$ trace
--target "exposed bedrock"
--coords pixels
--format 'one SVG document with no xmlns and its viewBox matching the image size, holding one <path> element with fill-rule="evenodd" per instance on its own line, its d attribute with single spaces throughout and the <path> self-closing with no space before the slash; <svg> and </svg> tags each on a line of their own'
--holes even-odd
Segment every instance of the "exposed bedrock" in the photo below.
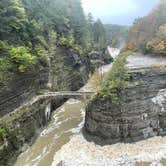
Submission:
<svg viewBox="0 0 166 166">
<path fill-rule="evenodd" d="M 166 70 L 162 68 L 156 67 L 157 68 L 141 69 L 130 72 L 132 76 L 131 81 L 131 86 L 127 88 L 122 92 L 121 96 L 121 104 L 117 106 L 113 104 L 110 97 L 105 98 L 97 97 L 90 102 L 87 108 L 86 112 L 86 116 L 84 130 L 85 135 L 90 141 L 94 141 L 100 144 L 110 144 L 120 142 L 130 142 L 148 138 L 153 136 L 162 135 L 166 135 Z"/>
<path fill-rule="evenodd" d="M 47 84 L 48 80 L 48 74 L 49 70 L 48 66 L 40 70 L 38 68 L 36 71 L 24 73 L 14 73 L 11 78 L 2 84 L 0 84 L 0 117 L 12 111 L 16 108 L 20 106 L 21 104 L 25 103 L 33 97 L 36 93 L 36 92 L 42 88 Z"/>
<path fill-rule="evenodd" d="M 26 150 L 28 146 L 32 144 L 42 129 L 47 123 L 50 119 L 51 111 L 54 110 L 61 105 L 67 100 L 67 97 L 60 96 L 50 100 L 49 98 L 44 99 L 40 99 L 38 93 L 45 91 L 58 91 L 67 90 L 67 91 L 80 89 L 79 88 L 86 82 L 89 77 L 89 73 L 93 72 L 95 67 L 98 65 L 92 65 L 89 56 L 81 56 L 64 47 L 59 47 L 55 46 L 51 48 L 50 59 L 50 64 L 43 66 L 38 66 L 35 71 L 30 71 L 26 73 L 13 73 L 13 76 L 1 84 L 0 85 L 0 151 L 0 165 L 4 166 L 8 166 L 13 165 L 18 155 L 22 152 Z M 104 61 L 104 63 L 108 63 L 108 61 Z M 111 57 L 109 55 L 108 59 Z"/>
<path fill-rule="evenodd" d="M 63 47 L 59 47 L 55 45 L 51 46 L 49 55 L 50 57 L 50 63 L 44 66 L 37 66 L 35 70 L 22 73 L 13 73 L 13 75 L 5 81 L 0 83 L 0 117 L 1 117 L 8 113 L 13 111 L 15 109 L 28 101 L 38 93 L 49 88 L 50 91 L 69 90 L 78 90 L 82 86 L 83 86 L 89 77 L 89 73 L 93 72 L 95 67 L 97 67 L 97 63 L 92 65 L 91 61 L 90 56 L 83 55 L 81 56 L 67 48 Z M 106 63 L 110 63 L 109 58 L 111 61 L 110 55 L 106 54 L 102 54 L 104 55 L 98 56 L 100 62 Z"/>
<path fill-rule="evenodd" d="M 32 144 L 40 133 L 42 128 L 47 125 L 51 118 L 51 114 L 52 104 L 49 100 L 41 99 L 35 101 L 35 97 L 31 102 L 8 114 L 7 114 L 0 119 L 0 127 L 1 131 L 0 138 L 0 165 L 3 166 L 13 166 L 13 164 L 20 153 L 25 151 L 28 147 L 28 146 Z M 56 103 L 54 103 L 54 109 L 55 109 L 62 104 L 64 100 L 62 97 L 58 97 L 57 99 L 56 97 Z M 2 130 L 3 128 L 4 132 L 2 134 Z"/>
</svg>

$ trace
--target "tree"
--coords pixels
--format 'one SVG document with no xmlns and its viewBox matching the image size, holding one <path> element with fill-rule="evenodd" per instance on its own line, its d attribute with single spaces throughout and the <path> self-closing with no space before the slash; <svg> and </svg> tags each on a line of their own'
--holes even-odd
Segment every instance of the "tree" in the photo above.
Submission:
<svg viewBox="0 0 166 166">
<path fill-rule="evenodd" d="M 0 27 L 0 39 L 3 40 L 9 40 L 7 41 L 11 43 L 15 43 L 17 44 L 21 42 L 21 38 L 25 29 L 25 24 L 27 23 L 27 19 L 25 11 L 20 1 L 8 0 L 1 0 L 0 3 L 0 18 L 1 22 Z"/>
<path fill-rule="evenodd" d="M 93 27 L 94 35 L 94 41 L 96 45 L 96 46 L 99 50 L 105 48 L 106 46 L 106 36 L 105 29 L 101 21 L 100 20 L 99 18 L 94 24 L 94 29 Z"/>
<path fill-rule="evenodd" d="M 136 50 L 140 50 L 144 52 L 157 53 L 161 54 L 159 53 L 165 54 L 166 52 L 165 46 L 166 44 L 166 33 L 165 29 L 166 17 L 166 1 L 164 0 L 160 0 L 159 4 L 145 17 L 138 19 L 137 20 L 129 31 L 129 33 L 127 39 L 127 48 L 129 49 Z"/>
</svg>

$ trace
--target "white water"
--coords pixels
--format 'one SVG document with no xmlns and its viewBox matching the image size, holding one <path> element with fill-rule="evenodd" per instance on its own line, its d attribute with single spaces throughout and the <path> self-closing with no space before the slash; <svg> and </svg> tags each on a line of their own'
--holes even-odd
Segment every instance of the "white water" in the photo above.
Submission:
<svg viewBox="0 0 166 166">
<path fill-rule="evenodd" d="M 135 143 L 129 144 L 118 143 L 113 145 L 103 146 L 96 145 L 92 142 L 87 142 L 82 135 L 81 132 L 84 122 L 85 115 L 85 111 L 83 108 L 83 103 L 78 100 L 71 99 L 62 106 L 54 112 L 52 119 L 50 123 L 41 133 L 39 137 L 33 145 L 25 152 L 19 157 L 15 165 L 16 166 L 54 166 L 58 165 L 69 166 L 128 166 L 134 166 L 136 162 L 150 162 L 152 166 L 157 165 L 161 165 L 160 160 L 166 157 L 166 137 L 156 137 L 146 140 Z M 87 91 L 94 90 L 96 81 L 94 81 L 95 78 L 95 74 L 102 74 L 102 75 L 110 70 L 112 65 L 106 65 L 98 70 L 85 86 L 81 90 Z M 138 163 L 137 165 L 141 166 L 146 165 L 145 163 Z M 140 60 L 137 59 L 135 62 Z"/>
<path fill-rule="evenodd" d="M 102 147 L 93 143 L 87 142 L 81 134 L 73 136 L 73 137 L 70 141 L 70 142 L 63 146 L 54 156 L 54 160 L 52 164 L 52 166 L 56 166 L 60 161 L 62 161 L 62 165 L 67 166 L 83 166 L 87 165 L 92 166 L 119 166 L 123 165 L 128 166 L 134 166 L 136 162 L 150 162 L 152 166 L 153 165 L 157 164 L 158 165 L 162 164 L 160 162 L 162 158 L 166 157 L 166 137 L 156 137 L 146 140 L 135 143 L 130 144 L 126 144 L 120 143 L 112 145 L 104 146 Z"/>
<path fill-rule="evenodd" d="M 108 46 L 107 48 L 110 54 L 113 58 L 114 59 L 119 55 L 120 51 L 121 50 L 117 48 L 113 48 Z"/>
</svg>

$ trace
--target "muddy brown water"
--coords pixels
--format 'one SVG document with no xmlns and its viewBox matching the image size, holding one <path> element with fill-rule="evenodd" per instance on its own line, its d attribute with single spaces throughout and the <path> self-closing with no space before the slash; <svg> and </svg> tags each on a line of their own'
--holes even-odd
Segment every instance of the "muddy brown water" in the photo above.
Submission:
<svg viewBox="0 0 166 166">
<path fill-rule="evenodd" d="M 74 99 L 70 99 L 63 105 L 53 112 L 52 118 L 51 121 L 48 126 L 44 128 L 40 135 L 32 146 L 28 148 L 28 150 L 21 154 L 18 158 L 15 164 L 15 166 L 50 166 L 52 163 L 54 155 L 62 146 L 68 142 L 73 135 L 79 133 L 83 125 L 85 113 L 84 110 L 85 101 L 76 100 Z M 94 73 L 94 74 L 88 82 L 84 87 L 79 90 L 82 91 L 92 91 L 96 89 L 100 81 L 104 75 L 104 73 L 107 73 L 111 67 L 111 65 L 106 65 L 101 68 Z M 57 165 L 62 165 L 60 161 Z"/>
<path fill-rule="evenodd" d="M 124 166 L 159 166 L 161 165 L 166 166 L 166 160 L 161 160 L 166 154 L 166 137 L 156 137 L 136 143 L 130 144 L 126 144 L 120 143 L 112 145 L 109 145 L 102 147 L 91 142 L 87 142 L 83 137 L 81 133 L 81 128 L 83 127 L 85 114 L 84 108 L 85 102 L 78 100 L 70 99 L 63 105 L 53 112 L 51 121 L 47 127 L 45 127 L 33 145 L 30 147 L 23 153 L 19 156 L 14 166 Z M 107 72 L 111 69 L 111 65 L 106 65 L 95 73 L 84 87 L 79 90 L 84 91 L 89 91 L 97 89 L 99 81 L 107 74 Z"/>
<path fill-rule="evenodd" d="M 48 166 L 52 164 L 53 157 L 56 151 L 57 151 L 65 144 L 70 140 L 71 135 L 78 131 L 77 126 L 81 123 L 82 119 L 82 112 L 80 111 L 84 104 L 80 101 L 70 99 L 69 101 L 59 108 L 54 113 L 51 121 L 49 125 L 42 132 L 36 141 L 27 151 L 22 154 L 21 154 L 16 163 L 15 166 L 25 166 L 23 165 L 30 166 L 37 165 L 44 166 Z"/>
</svg>

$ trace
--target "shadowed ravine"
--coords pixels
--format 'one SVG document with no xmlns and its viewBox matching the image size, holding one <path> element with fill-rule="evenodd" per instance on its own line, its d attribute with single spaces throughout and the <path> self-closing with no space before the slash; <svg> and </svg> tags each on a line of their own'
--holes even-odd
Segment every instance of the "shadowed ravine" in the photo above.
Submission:
<svg viewBox="0 0 166 166">
<path fill-rule="evenodd" d="M 72 99 L 69 99 L 67 102 L 55 111 L 54 110 L 50 124 L 43 130 L 38 138 L 32 146 L 25 152 L 21 154 L 15 164 L 15 166 L 24 166 L 22 165 L 31 166 L 39 165 L 42 166 L 51 165 L 53 162 L 54 156 L 56 152 L 60 150 L 62 146 L 69 142 L 73 136 L 79 133 L 80 133 L 81 128 L 83 127 L 85 114 L 84 109 L 84 101 Z M 82 96 L 82 93 L 91 92 L 97 87 L 96 80 L 101 79 L 101 76 L 109 71 L 112 65 L 106 65 L 96 71 L 86 85 L 79 90 L 81 92 L 76 92 L 75 96 L 80 95 Z M 67 93 L 67 95 L 73 95 Z"/>
<path fill-rule="evenodd" d="M 109 165 L 113 166 L 122 165 L 134 166 L 135 164 L 139 166 L 150 165 L 149 163 L 160 163 L 161 159 L 166 155 L 166 137 L 156 137 L 141 141 L 131 144 L 118 143 L 113 145 L 102 146 L 96 145 L 91 142 L 87 142 L 82 135 L 81 130 L 83 126 L 84 122 L 85 113 L 84 108 L 84 102 L 79 100 L 70 99 L 53 113 L 51 122 L 41 133 L 36 141 L 27 151 L 20 155 L 14 166 L 50 166 L 62 165 L 69 166 L 84 166 L 88 165 L 93 166 Z M 158 60 L 152 57 L 148 57 L 144 58 L 140 55 L 136 55 L 135 57 L 132 56 L 128 58 L 128 65 L 131 69 L 133 65 L 139 67 L 146 67 L 148 61 L 150 66 L 160 63 L 165 63 L 164 59 Z M 112 65 L 107 65 L 97 70 L 88 82 L 80 91 L 94 91 L 97 87 L 96 80 L 102 79 L 104 73 L 106 74 L 111 68 Z"/>
</svg>

